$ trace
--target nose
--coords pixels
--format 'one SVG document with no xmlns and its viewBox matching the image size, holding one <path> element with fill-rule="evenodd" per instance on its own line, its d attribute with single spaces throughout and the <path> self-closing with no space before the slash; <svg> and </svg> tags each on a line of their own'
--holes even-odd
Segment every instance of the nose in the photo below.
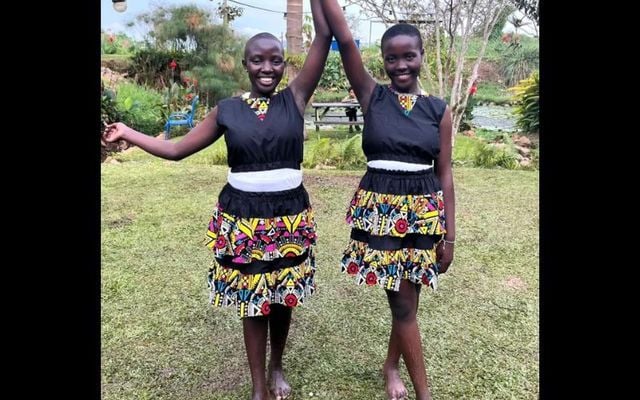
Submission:
<svg viewBox="0 0 640 400">
<path fill-rule="evenodd" d="M 273 66 L 271 62 L 267 61 L 262 65 L 262 72 L 269 72 L 273 71 Z"/>
</svg>

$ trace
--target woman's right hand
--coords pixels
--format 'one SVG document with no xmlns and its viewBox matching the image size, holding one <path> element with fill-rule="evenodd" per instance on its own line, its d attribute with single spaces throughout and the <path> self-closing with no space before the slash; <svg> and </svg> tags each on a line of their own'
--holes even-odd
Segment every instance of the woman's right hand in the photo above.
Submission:
<svg viewBox="0 0 640 400">
<path fill-rule="evenodd" d="M 132 129 L 123 123 L 118 122 L 112 124 L 106 125 L 105 129 L 102 135 L 103 140 L 110 143 L 123 139 L 123 135 L 128 131 L 132 131 Z"/>
</svg>

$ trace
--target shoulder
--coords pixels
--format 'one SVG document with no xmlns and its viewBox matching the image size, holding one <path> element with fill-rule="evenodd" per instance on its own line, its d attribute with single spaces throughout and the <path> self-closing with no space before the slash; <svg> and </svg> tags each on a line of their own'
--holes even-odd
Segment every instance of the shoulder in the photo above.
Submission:
<svg viewBox="0 0 640 400">
<path fill-rule="evenodd" d="M 445 112 L 448 105 L 445 100 L 439 97 L 432 95 L 428 95 L 424 97 L 435 114 L 438 121 L 441 121 L 442 117 L 443 117 Z"/>
</svg>

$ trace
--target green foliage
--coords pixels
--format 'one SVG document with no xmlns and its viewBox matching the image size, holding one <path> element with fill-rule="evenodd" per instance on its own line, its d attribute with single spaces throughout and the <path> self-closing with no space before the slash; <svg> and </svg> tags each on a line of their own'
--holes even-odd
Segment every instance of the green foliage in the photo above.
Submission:
<svg viewBox="0 0 640 400">
<path fill-rule="evenodd" d="M 467 101 L 467 104 L 464 110 L 462 121 L 460 125 L 459 130 L 460 131 L 471 129 L 471 122 L 473 118 L 472 112 L 474 108 L 477 103 L 477 99 L 475 95 L 470 95 Z"/>
<path fill-rule="evenodd" d="M 133 77 L 138 84 L 152 87 L 159 90 L 171 85 L 172 81 L 179 79 L 175 72 L 168 66 L 173 59 L 180 65 L 185 56 L 184 52 L 169 50 L 164 50 L 150 47 L 137 50 L 131 58 L 130 65 L 127 72 L 129 76 Z"/>
<path fill-rule="evenodd" d="M 144 59 L 149 65 L 150 75 L 158 77 L 153 83 L 154 87 L 163 90 L 170 86 L 173 79 L 180 81 L 184 72 L 190 72 L 190 76 L 198 80 L 197 93 L 204 104 L 212 104 L 223 98 L 233 95 L 242 89 L 249 89 L 249 82 L 241 63 L 244 47 L 244 39 L 235 36 L 229 28 L 212 23 L 209 12 L 194 6 L 172 6 L 170 7 L 158 7 L 154 10 L 138 17 L 138 21 L 149 25 L 149 39 L 156 49 L 151 60 Z M 166 68 L 172 59 L 176 60 L 179 67 L 175 73 L 179 76 L 173 76 L 171 71 Z M 138 66 L 146 64 L 138 62 Z M 144 80 L 149 84 L 149 78 Z"/>
<path fill-rule="evenodd" d="M 322 88 L 320 88 L 315 91 L 313 99 L 314 102 L 340 102 L 347 94 L 346 88 L 345 90 L 330 89 L 326 90 Z"/>
<path fill-rule="evenodd" d="M 528 78 L 523 80 L 516 86 L 509 89 L 514 92 L 517 105 L 513 112 L 519 117 L 516 122 L 517 126 L 527 133 L 532 132 L 538 132 L 539 128 L 539 74 L 535 70 Z"/>
<path fill-rule="evenodd" d="M 384 69 L 384 65 L 379 46 L 369 46 L 361 49 L 361 54 L 363 62 L 368 72 L 377 80 L 386 80 L 387 76 Z"/>
<path fill-rule="evenodd" d="M 485 144 L 480 147 L 475 155 L 474 162 L 475 166 L 488 168 L 497 167 L 508 169 L 518 169 L 519 165 L 517 159 L 516 154 L 510 146 L 498 147 L 491 144 Z"/>
<path fill-rule="evenodd" d="M 490 102 L 499 105 L 513 103 L 513 96 L 511 92 L 509 92 L 503 84 L 489 81 L 481 81 L 478 85 L 478 91 L 474 96 L 476 103 L 485 103 Z"/>
<path fill-rule="evenodd" d="M 149 38 L 153 43 L 154 47 L 165 50 L 181 52 L 191 52 L 205 49 L 211 44 L 208 41 L 207 31 L 212 26 L 210 22 L 211 16 L 209 12 L 195 5 L 185 5 L 181 6 L 157 7 L 151 11 L 140 15 L 136 19 L 140 22 L 147 25 L 149 30 Z"/>
<path fill-rule="evenodd" d="M 539 46 L 530 44 L 524 45 L 521 41 L 519 46 L 511 46 L 504 52 L 500 62 L 500 73 L 504 80 L 505 85 L 511 86 L 530 75 L 535 70 L 539 69 Z"/>
<path fill-rule="evenodd" d="M 136 130 L 149 135 L 155 135 L 163 131 L 165 120 L 163 112 L 164 99 L 161 93 L 153 89 L 129 83 L 123 83 L 118 87 L 117 94 L 116 107 L 122 116 L 121 121 Z"/>
<path fill-rule="evenodd" d="M 251 89 L 247 74 L 243 67 L 241 62 L 244 56 L 244 40 L 235 36 L 229 29 L 220 25 L 210 27 L 209 32 L 211 42 L 205 54 L 196 52 L 187 56 L 194 77 L 197 77 L 199 84 L 198 90 L 202 100 L 209 104 L 213 104 L 222 99 L 234 95 L 239 91 Z"/>
<path fill-rule="evenodd" d="M 339 53 L 337 52 L 330 52 L 323 72 L 319 82 L 319 86 L 326 89 L 343 90 L 343 91 L 347 89 L 349 85 L 346 75 L 343 68 Z"/>
<path fill-rule="evenodd" d="M 507 22 L 509 15 L 515 11 L 515 7 L 511 6 L 512 5 L 507 5 L 501 12 L 489 36 L 489 42 L 498 40 L 502 37 L 502 32 Z"/>
<path fill-rule="evenodd" d="M 136 50 L 137 46 L 134 40 L 128 37 L 126 34 L 122 33 L 112 34 L 114 33 L 101 33 L 101 54 L 107 54 L 111 55 L 115 54 L 124 55 L 132 54 Z"/>
<path fill-rule="evenodd" d="M 366 158 L 361 150 L 362 142 L 362 134 L 357 134 L 346 140 L 341 147 L 341 156 L 337 166 L 340 169 L 355 169 L 364 167 L 366 164 Z"/>
<path fill-rule="evenodd" d="M 101 122 L 102 126 L 116 122 L 120 121 L 122 118 L 122 113 L 118 109 L 115 102 L 116 96 L 112 90 L 103 88 L 101 95 Z"/>
</svg>

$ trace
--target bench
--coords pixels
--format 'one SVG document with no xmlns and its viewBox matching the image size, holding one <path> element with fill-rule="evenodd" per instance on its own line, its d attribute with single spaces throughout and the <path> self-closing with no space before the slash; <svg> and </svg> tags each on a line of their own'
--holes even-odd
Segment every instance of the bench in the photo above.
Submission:
<svg viewBox="0 0 640 400">
<path fill-rule="evenodd" d="M 363 125 L 362 116 L 360 109 L 360 104 L 356 102 L 331 102 L 329 103 L 313 103 L 311 104 L 314 110 L 314 123 L 317 131 L 319 131 L 319 125 Z M 347 108 L 357 108 L 357 115 L 361 119 L 358 121 L 349 121 L 346 112 Z M 342 113 L 328 113 L 332 109 L 340 109 Z M 322 120 L 328 116 L 333 120 Z M 325 109 L 321 112 L 319 111 Z"/>
</svg>

